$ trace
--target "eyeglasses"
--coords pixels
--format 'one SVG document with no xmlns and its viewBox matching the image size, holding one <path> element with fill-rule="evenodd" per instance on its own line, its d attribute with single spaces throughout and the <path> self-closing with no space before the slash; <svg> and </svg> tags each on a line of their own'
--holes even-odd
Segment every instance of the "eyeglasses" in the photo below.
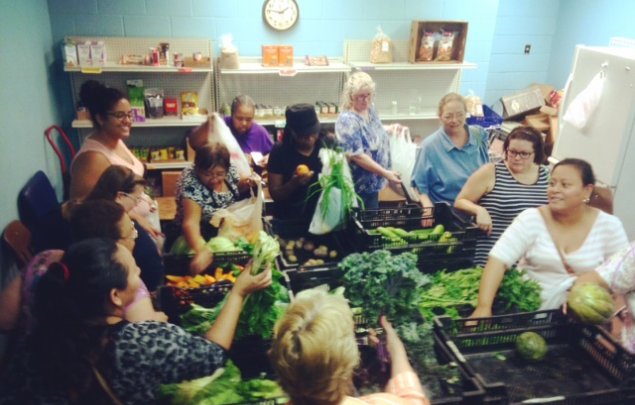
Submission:
<svg viewBox="0 0 635 405">
<path fill-rule="evenodd" d="M 528 159 L 534 152 L 521 151 L 517 151 L 509 149 L 508 148 L 507 153 L 508 155 L 513 158 L 515 157 L 519 157 L 522 159 Z"/>
<path fill-rule="evenodd" d="M 354 99 L 357 100 L 370 100 L 372 97 L 373 96 L 372 93 L 367 93 L 369 94 L 358 94 L 353 96 Z"/>
<path fill-rule="evenodd" d="M 133 115 L 132 111 L 128 112 L 118 111 L 114 112 L 108 112 L 107 115 L 116 118 L 116 119 L 121 121 L 127 118 L 132 121 L 134 115 Z"/>
<path fill-rule="evenodd" d="M 445 114 L 441 116 L 442 120 L 448 121 L 454 119 L 458 120 L 462 120 L 466 118 L 466 113 L 453 113 L 455 114 L 450 113 L 449 114 Z"/>
<path fill-rule="evenodd" d="M 129 193 L 123 192 L 121 192 L 122 195 L 132 200 L 137 204 L 142 201 L 142 197 L 137 197 Z"/>
</svg>

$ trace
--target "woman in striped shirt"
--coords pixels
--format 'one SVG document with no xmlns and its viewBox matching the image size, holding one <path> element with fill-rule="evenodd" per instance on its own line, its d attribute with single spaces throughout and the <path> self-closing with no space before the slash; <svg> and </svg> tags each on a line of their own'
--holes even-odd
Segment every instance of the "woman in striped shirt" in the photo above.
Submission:
<svg viewBox="0 0 635 405">
<path fill-rule="evenodd" d="M 386 335 L 386 344 L 391 360 L 391 378 L 384 393 L 378 393 L 358 398 L 349 396 L 352 385 L 353 370 L 359 365 L 360 357 L 354 333 L 354 325 L 352 313 L 344 296 L 328 294 L 324 291 L 306 290 L 297 295 L 296 300 L 290 304 L 286 313 L 275 327 L 275 334 L 270 352 L 270 358 L 281 385 L 290 398 L 290 403 L 297 405 L 321 404 L 326 405 L 366 405 L 371 404 L 394 405 L 429 405 L 419 380 L 410 364 L 403 344 L 389 322 L 382 316 L 381 323 Z"/>
<path fill-rule="evenodd" d="M 548 168 L 542 165 L 544 158 L 544 149 L 542 135 L 536 129 L 526 126 L 520 126 L 511 131 L 503 143 L 504 159 L 497 163 L 487 163 L 471 175 L 456 199 L 455 207 L 475 216 L 477 225 L 483 232 L 477 239 L 474 263 L 483 267 L 486 263 L 489 252 L 501 235 L 518 215 L 526 209 L 540 206 L 547 203 Z"/>
<path fill-rule="evenodd" d="M 519 268 L 526 270 L 528 275 L 541 285 L 542 309 L 556 309 L 566 301 L 566 293 L 580 274 L 594 270 L 611 256 L 628 245 L 627 235 L 621 221 L 616 217 L 588 205 L 593 192 L 595 179 L 591 166 L 586 161 L 578 159 L 564 159 L 554 166 L 548 186 L 548 205 L 527 209 L 518 216 L 501 236 L 492 249 L 481 279 L 477 306 L 472 317 L 490 317 L 492 304 L 506 270 L 517 262 Z"/>
</svg>

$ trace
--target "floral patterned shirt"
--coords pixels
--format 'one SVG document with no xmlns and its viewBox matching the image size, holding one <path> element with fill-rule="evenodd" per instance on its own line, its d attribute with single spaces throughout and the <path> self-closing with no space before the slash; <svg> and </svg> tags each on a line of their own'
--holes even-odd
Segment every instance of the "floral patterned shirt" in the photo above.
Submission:
<svg viewBox="0 0 635 405">
<path fill-rule="evenodd" d="M 354 111 L 345 111 L 340 114 L 335 125 L 335 129 L 338 139 L 344 151 L 351 155 L 367 154 L 377 163 L 384 168 L 391 169 L 389 138 L 373 106 L 368 110 L 369 116 L 368 122 Z M 383 177 L 365 170 L 354 163 L 350 163 L 357 193 L 369 194 L 379 192 L 387 184 L 387 180 Z"/>
<path fill-rule="evenodd" d="M 218 192 L 211 190 L 201 183 L 196 174 L 193 165 L 184 169 L 177 183 L 176 199 L 177 205 L 177 213 L 176 217 L 177 223 L 181 223 L 183 219 L 183 199 L 190 199 L 200 206 L 202 210 L 201 221 L 208 224 L 214 213 L 219 209 L 225 208 L 237 201 L 239 194 L 238 187 L 239 179 L 238 170 L 231 164 L 225 181 L 229 190 L 224 192 Z"/>
</svg>

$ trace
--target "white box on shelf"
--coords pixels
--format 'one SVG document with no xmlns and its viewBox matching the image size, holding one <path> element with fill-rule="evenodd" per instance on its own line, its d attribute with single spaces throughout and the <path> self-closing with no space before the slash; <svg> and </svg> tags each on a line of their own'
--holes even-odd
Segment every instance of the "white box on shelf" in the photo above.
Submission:
<svg viewBox="0 0 635 405">
<path fill-rule="evenodd" d="M 92 66 L 91 53 L 91 43 L 88 41 L 82 43 L 78 43 L 76 47 L 77 49 L 78 61 L 80 66 Z"/>
</svg>

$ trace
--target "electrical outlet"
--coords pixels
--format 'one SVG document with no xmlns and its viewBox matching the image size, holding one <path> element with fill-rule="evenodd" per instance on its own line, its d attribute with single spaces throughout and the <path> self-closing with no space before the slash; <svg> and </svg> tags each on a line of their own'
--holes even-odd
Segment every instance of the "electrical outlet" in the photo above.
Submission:
<svg viewBox="0 0 635 405">
<path fill-rule="evenodd" d="M 530 44 L 526 44 L 524 48 L 524 54 L 530 54 L 531 49 L 531 45 Z"/>
</svg>

